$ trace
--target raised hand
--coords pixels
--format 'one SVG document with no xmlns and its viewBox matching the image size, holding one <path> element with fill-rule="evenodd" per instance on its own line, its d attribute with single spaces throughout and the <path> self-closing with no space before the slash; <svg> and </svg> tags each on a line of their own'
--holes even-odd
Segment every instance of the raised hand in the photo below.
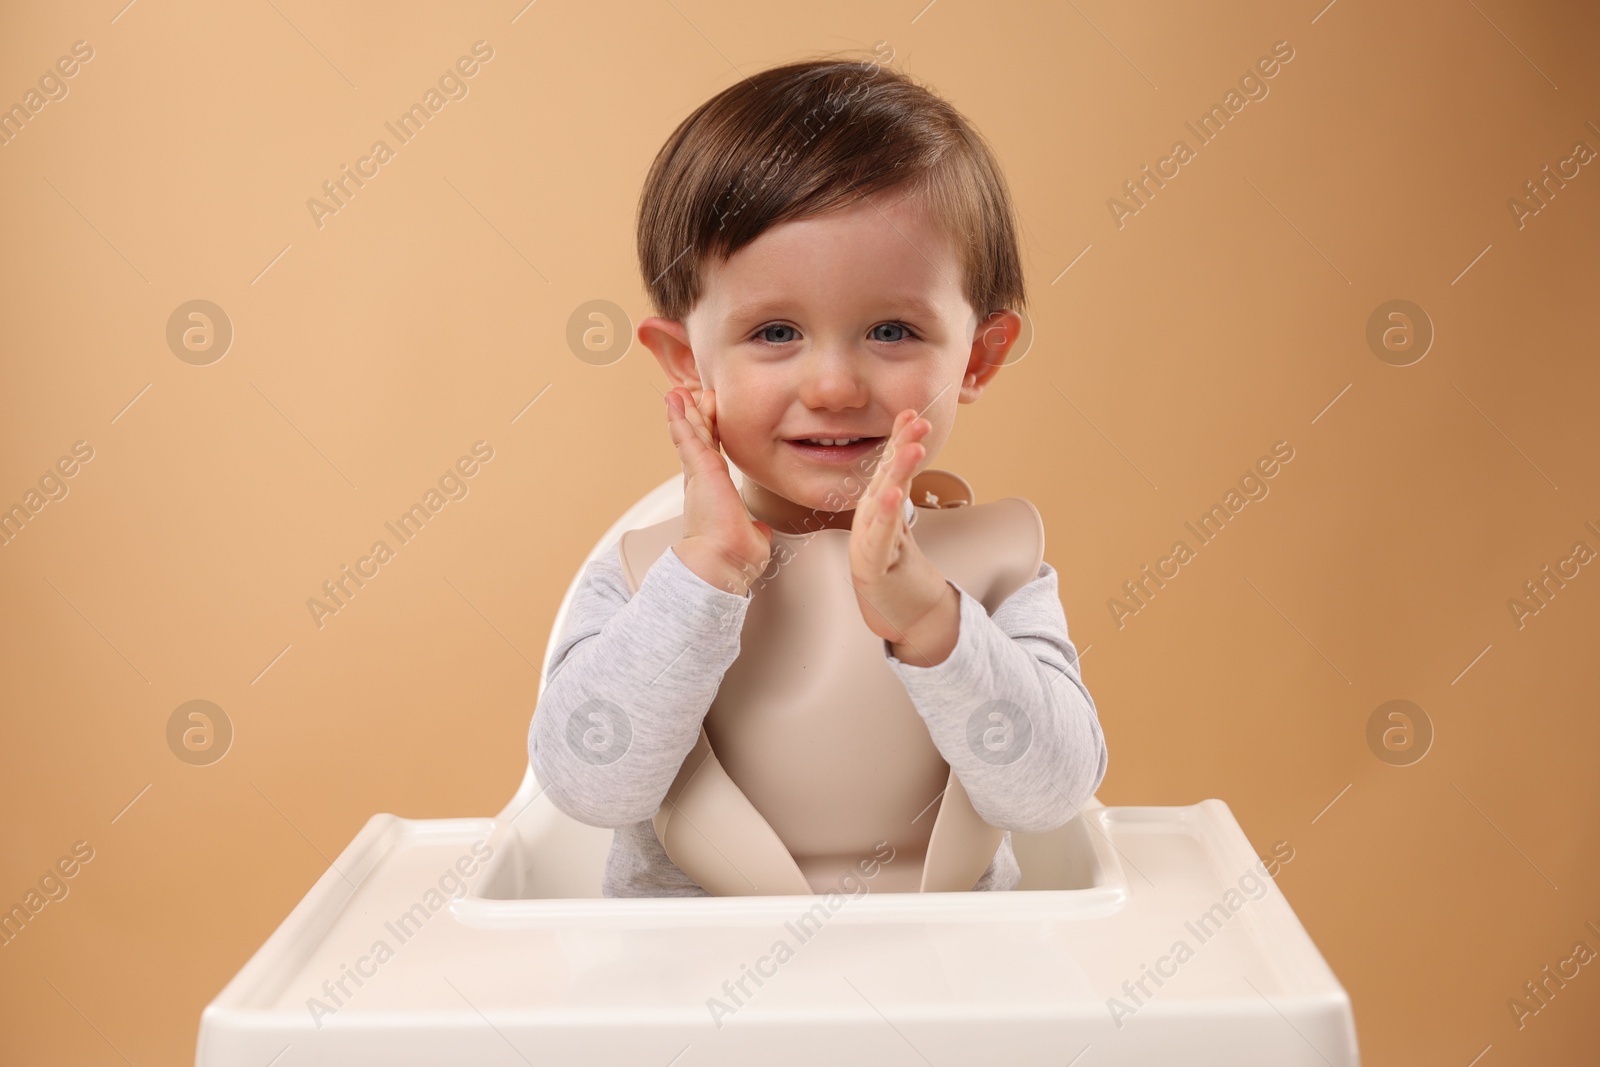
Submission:
<svg viewBox="0 0 1600 1067">
<path fill-rule="evenodd" d="M 761 520 L 752 520 L 730 474 L 716 429 L 715 390 L 703 389 L 698 403 L 689 389 L 676 386 L 665 395 L 669 431 L 682 465 L 685 478 L 683 536 L 673 550 L 690 569 L 707 582 L 734 594 L 745 595 L 751 583 L 766 569 L 771 553 L 771 527 Z"/>
<path fill-rule="evenodd" d="M 851 575 L 863 619 L 874 633 L 895 645 L 896 658 L 925 665 L 943 661 L 955 643 L 952 609 L 959 615 L 959 596 L 935 565 L 921 552 L 904 517 L 904 506 L 917 465 L 927 453 L 921 441 L 932 429 L 931 423 L 909 408 L 900 412 L 879 463 L 855 510 L 849 548 Z"/>
</svg>

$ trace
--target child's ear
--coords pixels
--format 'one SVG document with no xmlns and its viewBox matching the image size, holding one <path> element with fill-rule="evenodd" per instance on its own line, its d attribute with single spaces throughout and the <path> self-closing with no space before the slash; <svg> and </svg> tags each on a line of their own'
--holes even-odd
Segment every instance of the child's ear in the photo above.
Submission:
<svg viewBox="0 0 1600 1067">
<path fill-rule="evenodd" d="M 681 322 L 660 317 L 649 317 L 638 323 L 637 332 L 639 340 L 652 351 L 672 387 L 686 387 L 697 394 L 702 387 L 696 363 L 685 327 Z"/>
<path fill-rule="evenodd" d="M 1023 320 L 1015 310 L 1002 309 L 990 313 L 978 326 L 974 336 L 968 363 L 963 375 L 959 400 L 964 403 L 973 403 L 1005 363 L 1007 355 L 1022 335 Z"/>
</svg>

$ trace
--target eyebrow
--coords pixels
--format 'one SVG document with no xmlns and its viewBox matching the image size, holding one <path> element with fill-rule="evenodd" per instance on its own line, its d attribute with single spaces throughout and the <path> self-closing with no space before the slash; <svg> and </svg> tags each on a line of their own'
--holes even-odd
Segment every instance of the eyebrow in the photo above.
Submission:
<svg viewBox="0 0 1600 1067">
<path fill-rule="evenodd" d="M 764 300 L 740 305 L 732 309 L 728 317 L 729 321 L 740 322 L 764 319 L 780 314 L 790 306 L 783 300 Z M 936 319 L 939 313 L 934 306 L 920 297 L 905 296 L 886 299 L 882 304 L 892 309 L 892 313 L 914 318 Z"/>
</svg>

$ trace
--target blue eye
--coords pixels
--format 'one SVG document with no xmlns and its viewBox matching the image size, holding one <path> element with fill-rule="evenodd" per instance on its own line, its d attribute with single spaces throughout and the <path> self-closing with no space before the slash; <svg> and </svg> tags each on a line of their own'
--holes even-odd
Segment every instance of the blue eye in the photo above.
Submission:
<svg viewBox="0 0 1600 1067">
<path fill-rule="evenodd" d="M 895 322 L 887 322 L 873 327 L 873 339 L 887 343 L 894 343 L 915 336 L 904 324 Z M 882 336 L 877 332 L 884 329 L 901 331 L 904 336 L 899 337 L 889 336 Z"/>
<path fill-rule="evenodd" d="M 756 338 L 766 344 L 782 344 L 794 339 L 797 333 L 793 327 L 786 324 L 775 323 L 763 327 L 757 331 Z M 765 337 L 769 331 L 789 331 L 789 336 L 773 339 Z"/>
<path fill-rule="evenodd" d="M 799 335 L 795 327 L 781 323 L 772 323 L 758 329 L 752 338 L 758 343 L 773 346 L 785 344 L 796 339 Z M 894 322 L 886 322 L 874 326 L 869 333 L 870 338 L 881 343 L 894 344 L 910 339 L 917 337 L 904 323 Z M 891 331 L 890 335 L 885 335 L 880 331 Z M 773 335 L 773 331 L 778 331 L 777 336 Z"/>
</svg>

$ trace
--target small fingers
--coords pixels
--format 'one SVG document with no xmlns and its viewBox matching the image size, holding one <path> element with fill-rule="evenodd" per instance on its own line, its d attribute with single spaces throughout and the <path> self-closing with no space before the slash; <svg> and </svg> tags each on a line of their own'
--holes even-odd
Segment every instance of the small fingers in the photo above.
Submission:
<svg viewBox="0 0 1600 1067">
<path fill-rule="evenodd" d="M 881 501 L 882 494 L 889 485 L 898 484 L 902 490 L 902 495 L 908 495 L 910 490 L 910 470 L 921 457 L 921 453 L 907 454 L 904 445 L 908 442 L 907 429 L 917 418 L 914 409 L 903 409 L 897 415 L 891 432 L 866 487 L 857 503 L 857 509 L 865 508 L 869 515 L 873 513 Z"/>
<path fill-rule="evenodd" d="M 926 447 L 921 445 L 921 440 L 931 429 L 931 423 L 921 419 L 912 409 L 906 409 L 897 416 L 895 433 L 891 440 L 890 452 L 881 466 L 889 468 L 884 474 L 887 483 L 899 485 L 905 495 L 909 495 L 911 482 L 916 465 L 926 454 Z"/>
<path fill-rule="evenodd" d="M 865 574 L 875 579 L 883 575 L 889 568 L 891 560 L 892 537 L 896 529 L 890 520 L 898 507 L 898 494 L 892 485 L 877 495 L 872 503 L 864 505 L 865 510 L 858 510 L 859 519 L 862 523 L 857 547 L 859 564 Z"/>
<path fill-rule="evenodd" d="M 675 388 L 664 395 L 668 411 L 669 429 L 674 444 L 679 450 L 681 458 L 687 463 L 695 450 L 690 443 L 694 442 L 707 448 L 707 437 L 702 425 L 696 426 L 700 414 L 693 404 L 686 404 L 684 394 Z"/>
<path fill-rule="evenodd" d="M 882 486 L 891 478 L 891 471 L 898 458 L 903 429 L 910 409 L 906 409 L 897 414 L 892 430 L 879 457 L 861 502 L 866 505 L 881 492 Z"/>
<path fill-rule="evenodd" d="M 684 417 L 698 439 L 706 448 L 714 450 L 711 433 L 707 425 L 703 408 L 704 396 L 697 398 L 687 390 L 673 389 L 679 396 L 681 401 L 686 397 L 691 402 L 684 405 Z"/>
<path fill-rule="evenodd" d="M 695 433 L 687 420 L 682 397 L 677 394 L 676 390 L 671 390 L 664 395 L 670 434 L 673 442 L 681 451 L 683 446 Z"/>
<path fill-rule="evenodd" d="M 931 423 L 917 415 L 913 409 L 904 409 L 896 418 L 895 427 L 888 444 L 885 458 L 890 459 L 896 458 L 906 445 L 919 441 L 931 431 Z"/>
<path fill-rule="evenodd" d="M 711 442 L 710 447 L 714 450 L 720 450 L 720 436 L 718 425 L 715 390 L 707 388 L 702 394 L 706 404 L 706 410 L 705 417 Z"/>
</svg>

